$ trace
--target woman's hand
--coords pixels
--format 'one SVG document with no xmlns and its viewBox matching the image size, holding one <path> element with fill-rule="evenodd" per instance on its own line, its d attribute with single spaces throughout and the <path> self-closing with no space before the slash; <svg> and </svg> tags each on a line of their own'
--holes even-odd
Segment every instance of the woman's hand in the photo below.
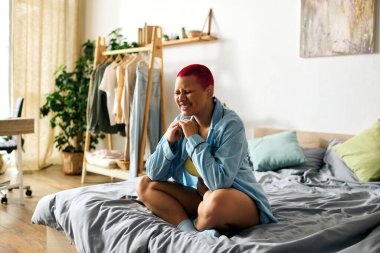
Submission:
<svg viewBox="0 0 380 253">
<path fill-rule="evenodd" d="M 180 122 L 176 120 L 172 122 L 169 127 L 167 137 L 167 141 L 168 141 L 170 146 L 174 145 L 175 142 L 183 138 L 183 134 L 182 129 L 179 123 Z"/>
<path fill-rule="evenodd" d="M 198 128 L 198 124 L 193 120 L 188 120 L 184 119 L 179 121 L 179 125 L 180 125 L 184 134 L 187 139 L 192 135 L 194 134 L 198 134 L 199 132 Z"/>
</svg>

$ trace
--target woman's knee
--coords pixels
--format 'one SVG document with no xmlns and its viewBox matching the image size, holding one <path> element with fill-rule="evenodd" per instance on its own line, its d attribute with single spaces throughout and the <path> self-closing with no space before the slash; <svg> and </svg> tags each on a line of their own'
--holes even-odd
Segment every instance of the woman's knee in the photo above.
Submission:
<svg viewBox="0 0 380 253">
<path fill-rule="evenodd" d="M 137 193 L 140 199 L 143 200 L 145 197 L 146 193 L 148 190 L 150 186 L 149 186 L 153 181 L 147 176 L 142 176 L 137 183 L 136 190 Z"/>
<path fill-rule="evenodd" d="M 218 190 L 205 192 L 206 193 L 203 200 L 202 205 L 199 206 L 199 210 L 198 211 L 201 216 L 206 219 L 213 220 L 219 220 L 223 214 L 224 210 L 225 202 L 226 189 L 219 189 Z"/>
<path fill-rule="evenodd" d="M 219 189 L 215 191 L 206 193 L 202 202 L 198 209 L 198 216 L 201 220 L 199 227 L 203 229 L 214 228 L 223 229 L 231 226 L 238 229 L 249 227 L 253 225 L 259 224 L 259 215 L 257 207 L 254 201 L 247 195 L 234 189 Z"/>
</svg>

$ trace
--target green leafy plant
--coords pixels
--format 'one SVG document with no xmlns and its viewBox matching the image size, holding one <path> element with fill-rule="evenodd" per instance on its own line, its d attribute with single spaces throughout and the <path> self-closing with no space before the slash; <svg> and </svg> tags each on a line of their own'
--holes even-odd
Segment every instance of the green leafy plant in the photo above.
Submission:
<svg viewBox="0 0 380 253">
<path fill-rule="evenodd" d="M 50 125 L 53 129 L 58 126 L 60 130 L 54 140 L 57 149 L 69 152 L 83 151 L 85 143 L 86 119 L 87 98 L 94 57 L 94 42 L 89 40 L 82 45 L 82 55 L 76 63 L 73 72 L 68 71 L 65 65 L 60 65 L 55 73 L 55 82 L 56 90 L 46 96 L 46 102 L 40 109 L 42 116 L 46 116 L 51 112 L 54 114 L 50 120 Z M 96 134 L 92 134 L 90 140 L 90 147 L 93 148 L 98 142 L 99 137 L 104 138 L 104 135 Z"/>
<path fill-rule="evenodd" d="M 69 152 L 83 151 L 85 145 L 86 117 L 87 101 L 90 78 L 93 68 L 95 46 L 93 41 L 89 40 L 82 45 L 82 55 L 76 62 L 74 70 L 71 72 L 67 70 L 67 66 L 61 65 L 54 74 L 55 76 L 55 90 L 51 93 L 47 94 L 46 99 L 46 103 L 39 109 L 43 118 L 51 113 L 50 126 L 54 128 L 58 127 L 60 130 L 54 139 L 55 147 L 61 150 Z M 117 28 L 108 35 L 109 39 L 108 50 L 113 50 L 126 48 L 137 47 L 137 43 L 128 43 L 121 33 L 121 28 Z M 90 143 L 90 149 L 95 148 L 99 138 L 105 138 L 104 134 L 99 133 L 97 134 L 91 134 Z"/>
<path fill-rule="evenodd" d="M 110 32 L 108 36 L 109 38 L 108 46 L 107 50 L 112 50 L 125 49 L 138 47 L 138 44 L 135 42 L 129 43 L 125 37 L 121 34 L 121 28 L 116 28 L 116 29 Z"/>
</svg>

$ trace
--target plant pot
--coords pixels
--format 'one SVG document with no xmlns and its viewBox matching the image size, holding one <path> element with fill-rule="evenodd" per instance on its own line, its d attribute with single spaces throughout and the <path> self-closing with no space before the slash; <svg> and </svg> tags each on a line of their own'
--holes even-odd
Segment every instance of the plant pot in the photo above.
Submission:
<svg viewBox="0 0 380 253">
<path fill-rule="evenodd" d="M 62 151 L 62 169 L 65 175 L 80 175 L 82 171 L 83 159 L 84 153 L 82 152 L 68 152 Z"/>
</svg>

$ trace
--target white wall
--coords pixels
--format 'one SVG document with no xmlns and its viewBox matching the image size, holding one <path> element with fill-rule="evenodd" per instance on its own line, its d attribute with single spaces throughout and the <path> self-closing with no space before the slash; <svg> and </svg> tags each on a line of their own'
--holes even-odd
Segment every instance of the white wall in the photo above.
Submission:
<svg viewBox="0 0 380 253">
<path fill-rule="evenodd" d="M 166 96 L 169 121 L 178 113 L 172 98 L 174 81 L 176 73 L 187 64 L 198 63 L 208 65 L 213 72 L 216 82 L 216 96 L 241 115 L 249 133 L 252 127 L 277 127 L 326 132 L 336 132 L 354 134 L 371 125 L 380 115 L 380 54 L 311 58 L 299 58 L 300 1 L 290 0 L 278 0 L 266 1 L 252 0 L 220 1 L 202 0 L 185 1 L 165 0 L 158 1 L 152 0 L 127 1 L 119 0 L 85 0 L 85 25 L 83 41 L 89 38 L 94 39 L 99 35 L 104 36 L 117 27 L 122 27 L 124 35 L 131 41 L 137 41 L 137 28 L 142 26 L 146 22 L 150 25 L 161 25 L 166 33 L 179 32 L 182 26 L 191 29 L 201 29 L 205 20 L 209 9 L 213 7 L 214 17 L 212 32 L 220 38 L 217 42 L 193 44 L 174 47 L 164 49 L 164 65 L 166 88 Z M 376 36 L 376 51 L 379 47 L 378 34 Z"/>
</svg>

